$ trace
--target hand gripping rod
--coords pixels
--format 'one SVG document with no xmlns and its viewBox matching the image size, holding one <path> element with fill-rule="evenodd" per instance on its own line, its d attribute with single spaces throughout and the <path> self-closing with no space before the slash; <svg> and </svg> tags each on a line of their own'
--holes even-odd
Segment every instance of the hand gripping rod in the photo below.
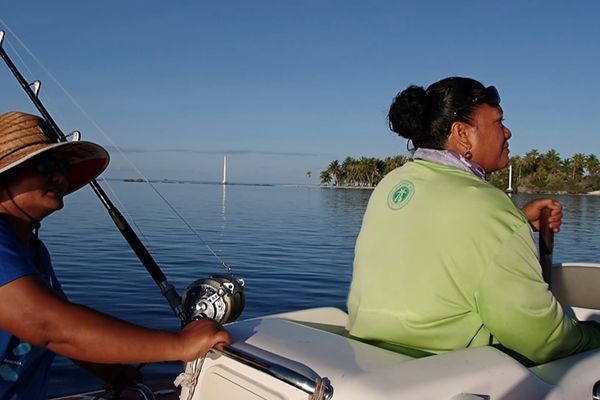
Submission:
<svg viewBox="0 0 600 400">
<path fill-rule="evenodd" d="M 168 302 L 173 311 L 183 324 L 187 323 L 183 310 L 181 302 L 181 298 L 177 293 L 173 285 L 169 283 L 166 277 L 124 217 L 111 201 L 96 180 L 92 180 L 89 184 L 108 212 L 117 227 L 155 282 L 159 287 L 161 292 Z M 67 138 L 58 126 L 38 97 L 39 82 L 30 85 L 24 78 L 12 61 L 2 46 L 5 32 L 0 30 L 0 55 L 12 73 L 50 127 L 51 131 L 46 133 L 49 139 L 59 142 L 66 142 Z"/>
</svg>

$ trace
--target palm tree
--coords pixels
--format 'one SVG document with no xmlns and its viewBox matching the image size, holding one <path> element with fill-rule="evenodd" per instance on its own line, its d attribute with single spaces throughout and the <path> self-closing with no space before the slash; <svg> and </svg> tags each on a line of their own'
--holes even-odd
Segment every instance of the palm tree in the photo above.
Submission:
<svg viewBox="0 0 600 400">
<path fill-rule="evenodd" d="M 348 185 L 353 184 L 358 180 L 357 178 L 358 171 L 357 166 L 357 162 L 353 157 L 348 156 L 344 160 L 341 165 L 341 170 L 342 176 L 340 180 L 342 184 Z"/>
<path fill-rule="evenodd" d="M 396 156 L 384 158 L 386 159 L 382 162 L 384 163 L 383 175 L 385 175 L 395 169 L 405 164 L 408 160 L 407 156 L 402 155 L 398 155 Z"/>
<path fill-rule="evenodd" d="M 545 155 L 540 156 L 538 165 L 543 171 L 550 172 L 555 171 L 560 169 L 562 161 L 558 152 L 555 149 L 551 149 L 544 154 Z"/>
<path fill-rule="evenodd" d="M 523 173 L 527 175 L 537 170 L 540 159 L 540 155 L 538 150 L 534 149 L 527 152 L 523 158 L 523 164 L 522 166 L 524 169 Z"/>
<path fill-rule="evenodd" d="M 580 181 L 583 176 L 586 163 L 586 156 L 581 153 L 577 153 L 572 156 L 570 160 L 571 174 L 571 179 L 574 181 Z"/>
<path fill-rule="evenodd" d="M 340 165 L 338 160 L 333 160 L 329 165 L 327 169 L 328 172 L 330 177 L 330 181 L 332 181 L 334 187 L 338 185 L 343 174 L 342 169 Z"/>
<path fill-rule="evenodd" d="M 363 156 L 357 163 L 356 167 L 356 171 L 357 183 L 361 186 L 369 186 L 371 187 L 377 184 L 382 177 L 384 163 L 379 159 L 372 157 L 368 158 Z"/>
<path fill-rule="evenodd" d="M 328 168 L 325 170 L 321 171 L 320 176 L 321 184 L 325 185 L 329 185 L 331 181 L 332 177 Z"/>
<path fill-rule="evenodd" d="M 600 173 L 600 162 L 597 157 L 593 154 L 588 154 L 585 158 L 585 168 L 587 172 L 588 175 L 593 176 L 598 176 Z"/>
</svg>

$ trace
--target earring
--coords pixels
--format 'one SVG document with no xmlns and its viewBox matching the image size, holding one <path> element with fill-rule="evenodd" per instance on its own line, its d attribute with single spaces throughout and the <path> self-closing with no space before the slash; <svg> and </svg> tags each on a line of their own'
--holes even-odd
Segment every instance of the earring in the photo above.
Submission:
<svg viewBox="0 0 600 400">
<path fill-rule="evenodd" d="M 470 150 L 471 150 L 472 147 L 469 143 L 467 150 L 464 155 L 464 157 L 468 160 L 470 160 L 472 158 L 472 154 Z"/>
</svg>

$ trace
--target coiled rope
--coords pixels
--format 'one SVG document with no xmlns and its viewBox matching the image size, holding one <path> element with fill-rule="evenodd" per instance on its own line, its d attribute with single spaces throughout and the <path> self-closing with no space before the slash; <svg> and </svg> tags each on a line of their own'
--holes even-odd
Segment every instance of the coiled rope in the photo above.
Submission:
<svg viewBox="0 0 600 400">
<path fill-rule="evenodd" d="M 201 357 L 192 363 L 189 371 L 186 371 L 179 374 L 173 382 L 176 387 L 186 388 L 188 389 L 186 400 L 192 400 L 198 383 L 198 379 L 205 359 L 205 357 Z M 325 393 L 327 380 L 322 378 L 315 378 L 315 389 L 313 393 L 308 395 L 308 400 L 325 400 Z"/>
<path fill-rule="evenodd" d="M 179 374 L 173 382 L 176 387 L 187 388 L 188 390 L 187 396 L 187 400 L 191 400 L 193 398 L 196 387 L 198 382 L 198 378 L 200 374 L 205 358 L 206 357 L 200 357 L 194 361 L 191 365 L 191 369 L 189 372 L 185 371 Z"/>
</svg>

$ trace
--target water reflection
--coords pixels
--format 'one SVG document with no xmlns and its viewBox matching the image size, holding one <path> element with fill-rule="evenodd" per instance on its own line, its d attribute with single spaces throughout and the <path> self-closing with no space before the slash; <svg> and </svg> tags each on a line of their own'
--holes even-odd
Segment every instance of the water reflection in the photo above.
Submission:
<svg viewBox="0 0 600 400">
<path fill-rule="evenodd" d="M 224 222 L 226 219 L 226 200 L 227 190 L 227 186 L 228 185 L 224 184 L 222 186 L 222 205 L 221 212 L 223 220 Z"/>
<path fill-rule="evenodd" d="M 336 189 L 328 188 L 323 188 L 318 190 L 317 195 L 319 199 L 318 208 L 324 217 L 340 221 L 357 228 L 352 230 L 358 232 L 362 219 L 363 215 L 373 190 L 367 189 L 346 189 L 340 188 Z"/>
</svg>

